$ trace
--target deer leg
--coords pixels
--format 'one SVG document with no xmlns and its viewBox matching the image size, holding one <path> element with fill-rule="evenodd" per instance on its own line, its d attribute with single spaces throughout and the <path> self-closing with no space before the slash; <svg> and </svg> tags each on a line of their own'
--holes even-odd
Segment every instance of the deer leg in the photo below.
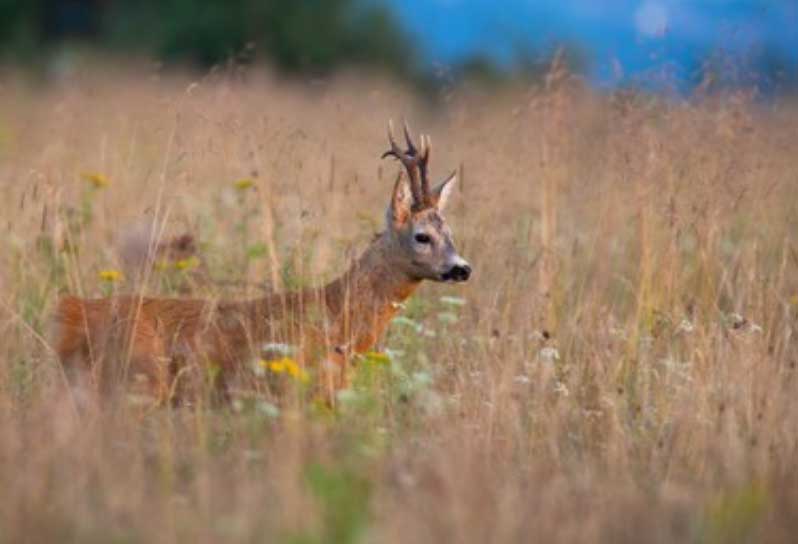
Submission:
<svg viewBox="0 0 798 544">
<path fill-rule="evenodd" d="M 334 407 L 336 402 L 336 395 L 339 390 L 349 387 L 349 383 L 347 369 L 347 355 L 344 349 L 338 348 L 334 348 L 327 353 L 327 356 L 322 359 L 319 369 L 319 384 L 322 396 L 328 406 Z"/>
</svg>

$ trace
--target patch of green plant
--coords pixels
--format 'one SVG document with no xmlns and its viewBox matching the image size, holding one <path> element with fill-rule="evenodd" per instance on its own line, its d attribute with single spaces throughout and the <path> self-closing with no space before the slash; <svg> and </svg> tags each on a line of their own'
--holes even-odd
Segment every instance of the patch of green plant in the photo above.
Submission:
<svg viewBox="0 0 798 544">
<path fill-rule="evenodd" d="M 740 488 L 726 491 L 722 493 L 708 504 L 704 512 L 699 527 L 699 542 L 707 544 L 736 544 L 756 541 L 755 535 L 757 529 L 761 524 L 769 507 L 769 499 L 766 489 L 755 482 Z"/>
<path fill-rule="evenodd" d="M 317 529 L 304 531 L 287 537 L 286 542 L 293 544 L 352 544 L 361 541 L 371 519 L 369 504 L 372 493 L 372 483 L 366 476 L 350 467 L 336 465 L 328 466 L 315 462 L 307 466 L 305 473 L 305 480 L 307 487 L 318 503 L 321 511 L 321 522 Z"/>
</svg>

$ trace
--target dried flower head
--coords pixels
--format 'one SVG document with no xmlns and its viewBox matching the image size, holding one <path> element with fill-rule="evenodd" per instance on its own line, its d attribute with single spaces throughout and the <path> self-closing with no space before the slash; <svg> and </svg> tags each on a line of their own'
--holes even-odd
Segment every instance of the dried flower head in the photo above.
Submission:
<svg viewBox="0 0 798 544">
<path fill-rule="evenodd" d="M 233 182 L 233 187 L 237 190 L 242 192 L 254 187 L 254 180 L 250 178 L 243 178 Z"/>
<path fill-rule="evenodd" d="M 99 189 L 108 187 L 110 185 L 110 181 L 108 177 L 103 174 L 99 173 L 86 172 L 82 174 L 82 178 L 86 181 L 90 183 L 94 188 Z"/>
<path fill-rule="evenodd" d="M 101 280 L 108 283 L 114 283 L 119 282 L 123 280 L 123 274 L 119 270 L 111 269 L 107 269 L 99 271 L 98 275 Z"/>
</svg>

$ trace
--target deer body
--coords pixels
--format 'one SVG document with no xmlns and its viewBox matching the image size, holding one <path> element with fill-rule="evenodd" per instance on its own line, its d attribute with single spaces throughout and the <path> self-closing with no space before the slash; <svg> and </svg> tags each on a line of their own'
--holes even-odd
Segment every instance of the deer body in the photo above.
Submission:
<svg viewBox="0 0 798 544">
<path fill-rule="evenodd" d="M 65 369 L 90 371 L 101 388 L 110 380 L 108 372 L 143 375 L 156 398 L 164 400 L 174 393 L 174 382 L 184 369 L 211 365 L 218 369 L 221 383 L 244 362 L 260 357 L 263 344 L 276 343 L 294 345 L 299 365 L 316 367 L 321 387 L 331 402 L 337 389 L 348 386 L 347 370 L 351 355 L 369 350 L 378 340 L 404 300 L 412 294 L 424 278 L 440 281 L 466 281 L 471 269 L 455 251 L 448 228 L 440 213 L 454 180 L 452 176 L 431 192 L 425 177 L 429 147 L 419 154 L 405 129 L 408 146 L 406 153 L 399 150 L 389 132 L 392 149 L 389 153 L 400 160 L 409 174 L 409 181 L 399 173 L 388 210 L 386 228 L 343 275 L 322 287 L 286 293 L 271 293 L 258 299 L 239 301 L 147 298 L 138 296 L 121 296 L 99 299 L 85 299 L 69 296 L 60 299 L 54 317 L 53 345 Z"/>
</svg>

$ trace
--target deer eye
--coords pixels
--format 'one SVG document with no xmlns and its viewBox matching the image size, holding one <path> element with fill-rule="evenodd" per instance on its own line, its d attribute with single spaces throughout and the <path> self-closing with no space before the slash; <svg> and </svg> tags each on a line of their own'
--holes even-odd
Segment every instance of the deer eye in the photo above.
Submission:
<svg viewBox="0 0 798 544">
<path fill-rule="evenodd" d="M 423 233 L 419 233 L 415 235 L 415 241 L 422 244 L 428 244 L 432 241 L 429 235 Z"/>
</svg>

